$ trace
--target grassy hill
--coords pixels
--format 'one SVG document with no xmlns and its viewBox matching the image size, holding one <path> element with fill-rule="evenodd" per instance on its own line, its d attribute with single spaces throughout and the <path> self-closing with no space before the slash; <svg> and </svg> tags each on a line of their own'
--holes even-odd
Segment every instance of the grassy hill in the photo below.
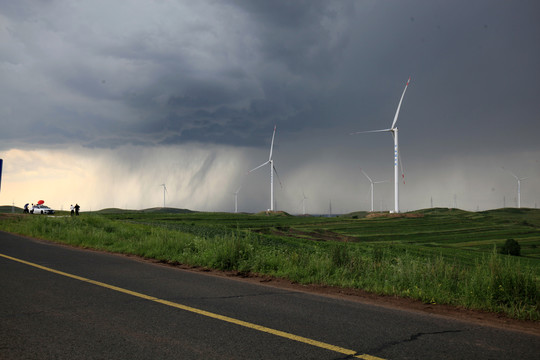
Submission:
<svg viewBox="0 0 540 360">
<path fill-rule="evenodd" d="M 271 234 L 298 239 L 367 243 L 395 243 L 413 245 L 419 248 L 437 249 L 450 253 L 456 249 L 475 252 L 490 252 L 494 246 L 500 246 L 508 239 L 512 238 L 520 243 L 523 257 L 540 259 L 540 209 L 508 208 L 477 212 L 470 212 L 457 209 L 437 208 L 425 209 L 401 214 L 355 212 L 337 217 L 292 216 L 284 212 L 248 214 L 218 213 L 207 213 L 175 208 L 152 208 L 141 210 L 126 210 L 115 208 L 108 208 L 94 212 L 115 219 L 129 219 L 146 223 L 182 226 L 187 223 L 201 227 L 219 227 L 248 230 L 258 233 Z M 12 205 L 0 206 L 0 212 L 12 213 Z M 22 209 L 15 206 L 14 213 L 22 213 Z"/>
<path fill-rule="evenodd" d="M 23 211 L 23 209 L 19 207 L 16 206 L 14 207 L 10 205 L 2 205 L 4 206 L 0 206 L 0 213 L 12 213 L 12 209 L 14 213 L 22 213 Z"/>
<path fill-rule="evenodd" d="M 453 209 L 435 208 L 399 214 L 357 212 L 334 218 L 293 216 L 266 216 L 265 212 L 257 214 L 199 213 L 190 212 L 181 214 L 163 213 L 126 213 L 108 214 L 114 218 L 121 219 L 127 217 L 147 223 L 177 225 L 192 223 L 198 226 L 220 226 L 232 229 L 248 229 L 255 232 L 269 234 L 273 232 L 281 236 L 318 240 L 366 243 L 407 244 L 426 249 L 439 249 L 450 253 L 456 249 L 477 252 L 491 252 L 494 246 L 500 246 L 511 237 L 521 244 L 523 257 L 540 259 L 540 209 L 502 209 L 479 212 L 470 212 Z"/>
</svg>

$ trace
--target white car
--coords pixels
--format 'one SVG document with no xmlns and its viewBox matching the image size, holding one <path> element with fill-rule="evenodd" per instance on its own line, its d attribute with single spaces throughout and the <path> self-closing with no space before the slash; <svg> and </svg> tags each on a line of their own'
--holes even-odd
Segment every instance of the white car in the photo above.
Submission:
<svg viewBox="0 0 540 360">
<path fill-rule="evenodd" d="M 33 208 L 30 209 L 30 213 L 33 214 L 54 214 L 54 210 L 45 205 L 34 205 Z"/>
</svg>

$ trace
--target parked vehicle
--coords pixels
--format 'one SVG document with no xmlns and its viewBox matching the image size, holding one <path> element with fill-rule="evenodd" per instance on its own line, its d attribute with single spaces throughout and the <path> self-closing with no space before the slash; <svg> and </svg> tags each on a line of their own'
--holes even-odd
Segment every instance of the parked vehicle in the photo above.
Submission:
<svg viewBox="0 0 540 360">
<path fill-rule="evenodd" d="M 37 204 L 39 205 L 34 205 L 33 208 L 30 209 L 30 213 L 33 214 L 54 214 L 54 210 L 45 205 L 41 204 Z"/>
</svg>

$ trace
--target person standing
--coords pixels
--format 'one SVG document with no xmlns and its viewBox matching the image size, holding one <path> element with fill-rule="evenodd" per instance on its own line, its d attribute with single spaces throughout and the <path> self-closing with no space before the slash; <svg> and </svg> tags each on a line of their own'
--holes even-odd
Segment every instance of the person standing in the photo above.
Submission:
<svg viewBox="0 0 540 360">
<path fill-rule="evenodd" d="M 27 202 L 24 206 L 24 208 L 23 213 L 24 213 L 28 214 L 29 212 L 29 205 Z"/>
<path fill-rule="evenodd" d="M 79 211 L 80 207 L 77 203 L 74 208 L 75 208 L 75 213 L 77 217 L 79 215 Z"/>
<path fill-rule="evenodd" d="M 70 207 L 70 211 L 72 217 L 74 214 L 74 207 L 71 203 Z"/>
</svg>

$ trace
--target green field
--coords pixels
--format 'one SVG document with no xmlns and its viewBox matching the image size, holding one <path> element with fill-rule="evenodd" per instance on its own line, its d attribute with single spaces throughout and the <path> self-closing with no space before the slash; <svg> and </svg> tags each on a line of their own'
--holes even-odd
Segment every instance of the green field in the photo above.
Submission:
<svg viewBox="0 0 540 360">
<path fill-rule="evenodd" d="M 361 289 L 376 293 L 414 298 L 429 303 L 439 303 L 503 313 L 510 317 L 534 320 L 540 320 L 540 211 L 533 209 L 503 209 L 481 212 L 441 209 L 430 209 L 396 215 L 360 212 L 336 217 L 289 216 L 283 213 L 259 214 L 202 213 L 176 209 L 152 209 L 144 211 L 127 211 L 107 209 L 94 213 L 85 213 L 73 218 L 60 213 L 58 217 L 9 215 L 0 217 L 0 229 L 85 247 L 123 253 L 129 253 L 166 262 L 274 276 L 305 284 L 310 283 Z M 515 239 L 521 246 L 521 256 L 502 255 L 496 251 L 509 238 Z"/>
<path fill-rule="evenodd" d="M 509 237 L 517 240 L 521 246 L 522 261 L 540 269 L 540 210 L 530 209 L 504 209 L 481 212 L 470 212 L 437 208 L 408 213 L 404 216 L 418 216 L 416 217 L 391 217 L 387 214 L 368 218 L 369 213 L 361 212 L 335 217 L 274 216 L 221 213 L 199 213 L 195 212 L 181 215 L 142 212 L 128 213 L 103 212 L 111 219 L 126 220 L 180 229 L 188 232 L 203 229 L 242 229 L 265 235 L 272 234 L 295 239 L 299 239 L 378 244 L 401 244 L 414 245 L 412 248 L 464 258 L 476 259 L 479 253 L 490 253 L 494 246 L 501 246 Z"/>
</svg>

